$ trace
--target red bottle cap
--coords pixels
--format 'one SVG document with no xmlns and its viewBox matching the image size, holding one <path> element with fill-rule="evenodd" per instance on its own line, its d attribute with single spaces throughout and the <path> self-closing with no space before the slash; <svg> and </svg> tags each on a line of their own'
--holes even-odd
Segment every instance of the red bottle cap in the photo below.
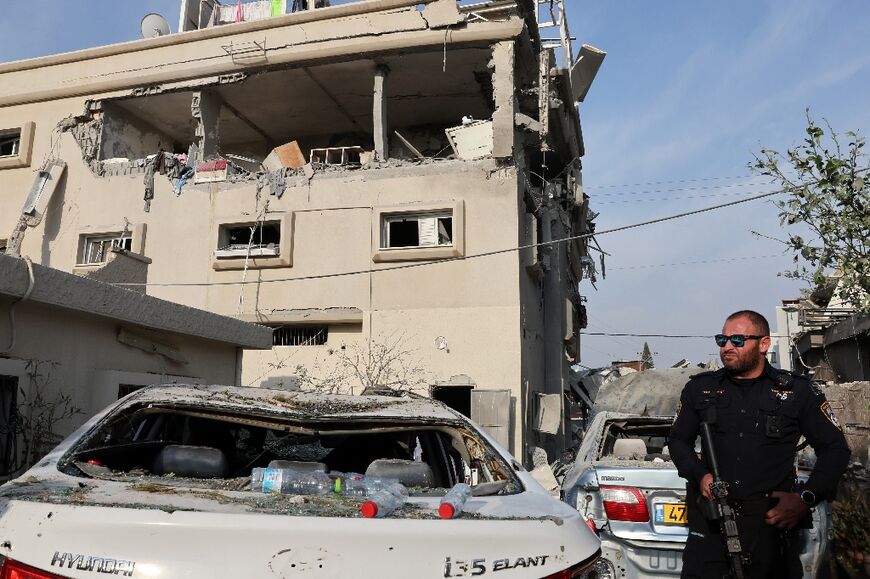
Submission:
<svg viewBox="0 0 870 579">
<path fill-rule="evenodd" d="M 375 518 L 378 512 L 378 508 L 377 504 L 372 501 L 366 501 L 362 506 L 360 510 L 361 514 L 366 518 Z"/>
<path fill-rule="evenodd" d="M 438 513 L 442 519 L 450 519 L 454 518 L 455 510 L 454 506 L 448 503 L 444 503 L 439 506 Z"/>
</svg>

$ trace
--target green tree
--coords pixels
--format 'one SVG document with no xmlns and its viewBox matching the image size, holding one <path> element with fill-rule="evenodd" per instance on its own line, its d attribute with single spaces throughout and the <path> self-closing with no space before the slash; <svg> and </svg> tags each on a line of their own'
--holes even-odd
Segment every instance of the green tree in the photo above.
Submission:
<svg viewBox="0 0 870 579">
<path fill-rule="evenodd" d="M 838 297 L 850 303 L 861 312 L 870 313 L 870 202 L 870 194 L 866 180 L 868 166 L 864 138 L 856 132 L 845 132 L 846 142 L 825 122 L 826 129 L 816 124 L 807 109 L 806 139 L 784 154 L 763 147 L 749 167 L 757 174 L 772 177 L 789 196 L 777 204 L 781 225 L 804 225 L 811 233 L 809 240 L 796 233 L 790 234 L 786 243 L 794 255 L 794 268 L 779 274 L 786 277 L 804 280 L 813 288 L 825 286 L 839 278 Z"/>
<path fill-rule="evenodd" d="M 650 369 L 655 367 L 654 365 L 653 356 L 649 346 L 647 342 L 644 342 L 644 345 L 641 357 L 641 360 L 645 368 Z"/>
</svg>

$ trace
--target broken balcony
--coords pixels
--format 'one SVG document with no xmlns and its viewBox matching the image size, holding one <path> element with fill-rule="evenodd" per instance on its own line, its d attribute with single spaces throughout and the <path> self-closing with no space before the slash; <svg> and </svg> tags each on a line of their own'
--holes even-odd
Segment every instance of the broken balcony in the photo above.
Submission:
<svg viewBox="0 0 870 579">
<path fill-rule="evenodd" d="M 490 46 L 466 47 L 443 51 L 431 51 L 259 72 L 206 86 L 102 101 L 102 129 L 99 159 L 136 162 L 160 151 L 197 155 L 189 164 L 226 159 L 236 171 L 252 173 L 310 164 L 317 166 L 359 166 L 389 159 L 464 158 L 467 147 L 456 145 L 467 126 L 474 131 L 475 149 L 472 158 L 487 156 L 492 150 L 491 117 L 494 109 Z"/>
</svg>

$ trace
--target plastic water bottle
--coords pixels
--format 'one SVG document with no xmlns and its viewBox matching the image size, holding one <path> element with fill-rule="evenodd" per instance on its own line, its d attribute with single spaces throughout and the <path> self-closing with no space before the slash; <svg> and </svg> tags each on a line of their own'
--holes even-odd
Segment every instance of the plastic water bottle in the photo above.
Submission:
<svg viewBox="0 0 870 579">
<path fill-rule="evenodd" d="M 391 483 L 389 486 L 376 490 L 369 495 L 367 500 L 362 506 L 360 511 L 363 517 L 368 518 L 380 518 L 388 516 L 403 505 L 408 500 L 408 492 L 406 488 L 399 483 Z"/>
<path fill-rule="evenodd" d="M 442 519 L 451 519 L 459 517 L 467 500 L 471 495 L 471 489 L 469 485 L 462 483 L 458 483 L 441 499 L 438 511 L 439 515 Z"/>
<path fill-rule="evenodd" d="M 394 479 L 384 479 L 377 477 L 365 477 L 361 475 L 354 475 L 356 476 L 340 477 L 335 480 L 334 491 L 338 494 L 351 497 L 364 498 L 379 490 L 385 490 L 394 484 L 398 484 L 398 480 Z"/>
<path fill-rule="evenodd" d="M 252 470 L 251 477 L 251 491 L 262 491 L 263 481 L 265 468 L 257 467 Z"/>
<path fill-rule="evenodd" d="M 256 468 L 252 470 L 251 483 L 252 490 L 267 493 L 274 493 L 304 495 L 320 495 L 332 492 L 334 484 L 327 474 L 319 471 L 301 473 L 292 469 L 276 468 Z"/>
<path fill-rule="evenodd" d="M 330 478 L 333 479 L 333 492 L 336 494 L 351 496 L 364 496 L 364 494 L 359 494 L 355 491 L 362 484 L 361 482 L 364 478 L 363 474 L 351 472 L 343 472 L 333 471 L 329 473 Z"/>
<path fill-rule="evenodd" d="M 304 473 L 300 473 L 292 471 L 295 476 L 288 477 L 282 480 L 280 490 L 281 494 L 306 495 L 324 495 L 332 493 L 334 488 L 334 482 L 326 473 L 319 471 Z"/>
</svg>

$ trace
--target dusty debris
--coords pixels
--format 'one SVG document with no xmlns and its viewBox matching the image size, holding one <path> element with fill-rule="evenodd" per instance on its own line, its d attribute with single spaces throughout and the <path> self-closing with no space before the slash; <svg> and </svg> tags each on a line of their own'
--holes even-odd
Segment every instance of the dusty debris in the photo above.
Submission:
<svg viewBox="0 0 870 579">
<path fill-rule="evenodd" d="M 493 121 L 471 121 L 460 126 L 449 128 L 445 131 L 452 147 L 458 158 L 465 160 L 473 160 L 485 157 L 491 156 L 493 152 Z"/>
<path fill-rule="evenodd" d="M 273 149 L 263 162 L 263 168 L 268 172 L 275 172 L 285 168 L 300 169 L 306 164 L 305 157 L 296 140 L 294 140 Z"/>
</svg>

